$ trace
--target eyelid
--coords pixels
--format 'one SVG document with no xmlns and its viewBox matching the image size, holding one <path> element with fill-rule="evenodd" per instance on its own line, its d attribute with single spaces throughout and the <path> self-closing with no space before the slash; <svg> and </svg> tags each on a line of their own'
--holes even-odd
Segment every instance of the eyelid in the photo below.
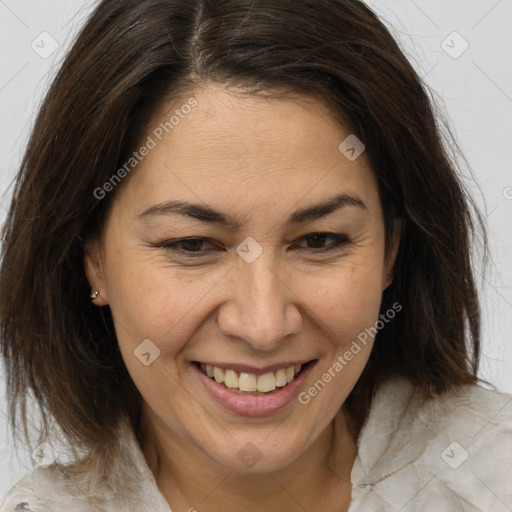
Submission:
<svg viewBox="0 0 512 512">
<path fill-rule="evenodd" d="M 175 250 L 175 252 L 180 252 L 187 255 L 191 255 L 192 257 L 196 257 L 214 252 L 215 251 L 211 249 L 199 251 L 187 251 L 180 249 L 179 245 L 189 242 L 200 241 L 212 243 L 214 241 L 207 237 L 186 237 L 184 238 L 176 239 L 172 240 L 164 241 L 160 243 L 156 244 L 156 246 L 171 250 Z M 173 249 L 176 247 L 178 249 Z"/>
<path fill-rule="evenodd" d="M 342 233 L 326 232 L 314 232 L 305 235 L 299 238 L 298 242 L 305 240 L 309 237 L 316 235 L 327 238 L 332 238 L 336 240 L 335 247 L 351 242 L 348 236 Z M 327 249 L 334 244 L 330 244 L 324 248 L 317 249 L 304 247 L 304 249 L 308 249 L 314 251 L 321 251 Z"/>
<path fill-rule="evenodd" d="M 302 236 L 296 240 L 292 248 L 296 248 L 302 251 L 306 251 L 312 254 L 317 254 L 330 252 L 343 247 L 352 242 L 351 239 L 345 233 L 325 232 L 312 232 Z M 208 255 L 217 251 L 219 249 L 211 249 L 196 251 L 187 251 L 180 248 L 179 246 L 188 242 L 200 241 L 209 242 L 215 245 L 214 241 L 207 237 L 200 237 L 188 237 L 172 240 L 164 241 L 154 245 L 157 247 L 161 247 L 174 252 L 179 253 L 189 258 L 199 258 Z M 333 238 L 335 242 L 321 248 L 317 248 L 299 247 L 297 244 L 315 235 L 327 238 Z"/>
</svg>

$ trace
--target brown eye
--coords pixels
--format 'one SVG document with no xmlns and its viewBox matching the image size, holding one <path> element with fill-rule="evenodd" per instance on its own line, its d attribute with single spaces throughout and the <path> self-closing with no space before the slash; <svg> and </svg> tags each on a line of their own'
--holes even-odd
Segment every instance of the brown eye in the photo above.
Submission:
<svg viewBox="0 0 512 512">
<path fill-rule="evenodd" d="M 308 243 L 309 247 L 300 246 L 299 249 L 310 249 L 316 252 L 324 252 L 328 251 L 333 250 L 350 242 L 350 240 L 347 236 L 343 234 L 331 233 L 313 233 L 304 236 L 300 239 Z M 335 240 L 332 243 L 326 246 L 324 242 L 329 239 Z"/>
<path fill-rule="evenodd" d="M 214 252 L 216 249 L 201 249 L 206 242 L 210 242 L 209 239 L 197 237 L 183 239 L 166 241 L 158 244 L 158 246 L 171 251 L 184 254 L 193 257 L 202 256 Z"/>
</svg>

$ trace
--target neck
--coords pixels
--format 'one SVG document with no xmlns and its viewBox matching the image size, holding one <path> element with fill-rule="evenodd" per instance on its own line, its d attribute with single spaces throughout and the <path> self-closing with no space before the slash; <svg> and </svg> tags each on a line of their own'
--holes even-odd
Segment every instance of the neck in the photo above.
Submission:
<svg viewBox="0 0 512 512">
<path fill-rule="evenodd" d="M 174 512 L 196 509 L 205 512 L 222 510 L 226 512 L 243 511 L 300 511 L 307 510 L 342 511 L 348 509 L 351 497 L 351 472 L 357 451 L 353 429 L 345 412 L 341 410 L 323 432 L 303 453 L 287 466 L 277 471 L 261 473 L 240 473 L 217 464 L 188 440 L 168 430 L 145 408 L 143 412 L 141 443 L 142 450 L 159 488 Z"/>
</svg>

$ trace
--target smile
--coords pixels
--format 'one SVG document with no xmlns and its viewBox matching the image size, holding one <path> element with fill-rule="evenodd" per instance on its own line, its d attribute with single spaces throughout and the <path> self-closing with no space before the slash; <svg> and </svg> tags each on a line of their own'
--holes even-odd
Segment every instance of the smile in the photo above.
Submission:
<svg viewBox="0 0 512 512">
<path fill-rule="evenodd" d="M 280 388 L 285 386 L 294 380 L 295 376 L 301 372 L 302 365 L 296 365 L 257 375 L 253 373 L 242 372 L 238 372 L 232 369 L 226 369 L 202 363 L 198 363 L 201 371 L 216 382 L 233 391 L 238 391 L 246 393 L 266 393 L 273 392 L 276 388 Z"/>
<path fill-rule="evenodd" d="M 223 368 L 215 365 L 196 361 L 190 365 L 192 374 L 209 398 L 226 410 L 237 415 L 250 416 L 265 416 L 277 413 L 296 402 L 296 398 L 305 384 L 306 378 L 319 360 L 311 360 L 300 364 L 293 364 L 289 363 L 284 366 L 277 365 L 263 369 L 259 369 L 242 365 L 235 365 L 234 369 L 227 366 Z"/>
</svg>

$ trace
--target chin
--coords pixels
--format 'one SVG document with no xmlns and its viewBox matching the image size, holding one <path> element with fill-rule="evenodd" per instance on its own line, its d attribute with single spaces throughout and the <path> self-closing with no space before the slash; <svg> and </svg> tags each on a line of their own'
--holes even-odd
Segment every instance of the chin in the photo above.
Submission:
<svg viewBox="0 0 512 512">
<path fill-rule="evenodd" d="M 242 435 L 226 439 L 223 449 L 212 451 L 211 446 L 222 447 L 222 443 L 211 443 L 203 448 L 205 454 L 218 464 L 233 472 L 242 473 L 263 473 L 281 470 L 289 466 L 299 457 L 306 447 L 306 436 L 296 436 L 292 439 L 290 435 L 273 436 L 267 433 L 258 439 L 251 435 L 246 437 Z"/>
</svg>

